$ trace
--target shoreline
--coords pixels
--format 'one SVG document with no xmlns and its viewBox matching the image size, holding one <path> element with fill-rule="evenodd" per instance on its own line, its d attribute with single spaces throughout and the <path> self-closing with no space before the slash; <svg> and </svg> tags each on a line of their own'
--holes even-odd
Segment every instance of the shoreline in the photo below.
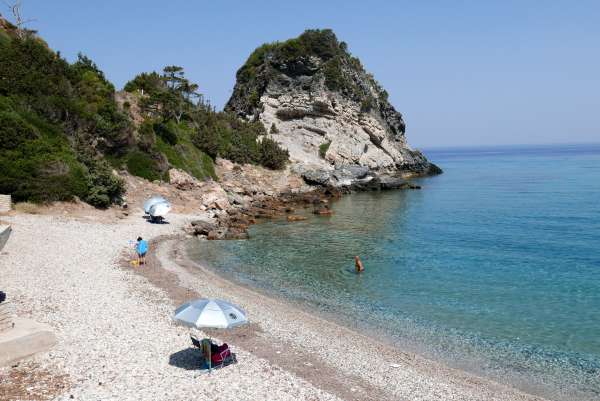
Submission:
<svg viewBox="0 0 600 401">
<path fill-rule="evenodd" d="M 5 218 L 13 226 L 14 234 L 0 255 L 0 285 L 17 309 L 17 314 L 50 325 L 55 332 L 58 342 L 55 348 L 10 366 L 0 367 L 0 399 L 71 400 L 141 400 L 156 399 L 176 401 L 198 399 L 249 400 L 315 400 L 340 401 L 339 397 L 315 387 L 309 382 L 232 343 L 232 350 L 238 354 L 238 363 L 207 376 L 199 367 L 198 350 L 191 347 L 190 329 L 174 324 L 172 317 L 176 305 L 166 292 L 135 271 L 129 262 L 133 252 L 128 242 L 141 234 L 148 239 L 180 235 L 185 224 L 191 219 L 203 216 L 171 214 L 167 224 L 149 224 L 139 210 L 122 219 L 110 218 L 110 214 L 102 212 L 80 218 L 52 215 L 32 215 L 13 213 Z M 192 296 L 185 290 L 181 296 L 187 300 Z M 32 378 L 38 378 L 35 386 L 29 385 Z"/>
<path fill-rule="evenodd" d="M 186 264 L 193 274 L 212 275 L 234 287 L 241 288 L 258 296 L 270 299 L 274 302 L 285 305 L 291 309 L 300 311 L 313 318 L 346 329 L 354 335 L 359 335 L 371 341 L 375 341 L 387 349 L 393 349 L 403 354 L 417 357 L 450 370 L 454 370 L 519 392 L 537 399 L 566 400 L 578 399 L 591 401 L 597 399 L 588 392 L 559 391 L 557 387 L 543 381 L 544 377 L 535 375 L 525 370 L 521 371 L 488 367 L 489 361 L 499 357 L 476 342 L 469 343 L 467 356 L 461 354 L 462 349 L 457 346 L 444 349 L 433 347 L 433 337 L 427 337 L 429 342 L 425 342 L 423 334 L 433 336 L 432 332 L 423 333 L 416 328 L 417 324 L 413 322 L 406 337 L 395 336 L 383 325 L 373 326 L 371 321 L 364 322 L 358 320 L 352 321 L 350 315 L 337 313 L 335 308 L 322 309 L 321 296 L 314 299 L 291 296 L 286 292 L 280 293 L 268 286 L 260 286 L 251 279 L 247 280 L 234 275 L 230 276 L 227 271 L 220 271 L 201 258 L 196 258 L 193 251 L 188 254 L 189 247 L 183 245 L 184 250 L 177 250 L 184 253 L 185 262 L 178 262 Z M 463 340 L 454 332 L 451 340 L 456 342 Z M 206 241 L 202 239 L 185 239 L 186 243 L 195 246 L 190 241 Z M 285 217 L 278 216 L 274 218 L 285 222 Z M 443 353 L 450 349 L 451 353 Z M 257 223 L 267 221 L 263 219 Z"/>
<path fill-rule="evenodd" d="M 235 282 L 190 259 L 185 248 L 185 243 L 181 236 L 174 238 L 161 238 L 157 240 L 156 268 L 164 270 L 171 276 L 168 280 L 154 280 L 143 271 L 137 271 L 171 295 L 185 289 L 201 296 L 221 297 L 237 303 L 248 311 L 252 323 L 249 332 L 262 328 L 260 336 L 274 342 L 260 352 L 260 356 L 288 370 L 326 391 L 334 393 L 344 399 L 358 400 L 369 399 L 405 399 L 540 400 L 544 399 L 461 370 L 449 367 L 411 352 L 405 352 L 392 345 L 327 319 L 319 313 L 309 312 L 283 299 L 265 294 L 250 286 Z M 322 373 L 316 376 L 304 367 L 300 369 L 284 361 L 297 360 L 299 352 L 302 361 L 317 357 L 318 363 L 310 362 L 309 366 L 319 366 L 328 371 L 328 380 L 322 381 Z M 247 344 L 252 334 L 247 331 L 227 333 L 207 330 L 217 338 L 221 337 L 231 344 Z M 277 316 L 293 316 L 293 320 L 260 316 L 267 311 L 278 311 Z M 283 355 L 286 348 L 294 349 L 294 355 Z M 285 344 L 274 345 L 277 339 L 285 339 Z M 340 364 L 339 360 L 344 358 L 352 360 Z M 329 355 L 319 357 L 328 348 Z M 348 386 L 352 388 L 350 392 L 342 390 Z M 339 386 L 340 377 L 346 386 Z"/>
<path fill-rule="evenodd" d="M 0 368 L 0 394 L 17 394 L 16 399 L 117 399 L 121 400 L 158 399 L 170 400 L 213 399 L 217 393 L 222 400 L 378 400 L 482 400 L 543 400 L 514 389 L 388 346 L 373 338 L 227 280 L 198 265 L 187 257 L 182 229 L 189 221 L 202 215 L 170 215 L 169 224 L 155 225 L 143 220 L 140 212 L 133 212 L 123 219 L 106 219 L 109 215 L 101 213 L 84 218 L 50 215 L 13 214 L 4 218 L 13 226 L 14 232 L 1 255 L 1 285 L 16 306 L 18 315 L 51 325 L 59 343 L 50 351 L 21 362 L 17 366 Z M 181 303 L 197 296 L 223 298 L 240 306 L 248 312 L 251 323 L 230 331 L 193 331 L 229 343 L 239 362 L 208 375 L 198 370 L 198 352 L 191 347 L 190 330 L 175 324 L 172 319 L 173 310 Z M 127 242 L 141 234 L 153 244 L 147 265 L 137 269 L 129 263 L 132 254 Z M 43 377 L 35 389 L 23 385 L 19 378 Z M 36 240 L 43 231 L 43 241 Z"/>
</svg>

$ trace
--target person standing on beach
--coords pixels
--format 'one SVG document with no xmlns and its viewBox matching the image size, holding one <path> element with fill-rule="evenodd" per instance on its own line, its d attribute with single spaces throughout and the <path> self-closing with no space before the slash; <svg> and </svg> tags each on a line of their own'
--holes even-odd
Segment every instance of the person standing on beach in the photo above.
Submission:
<svg viewBox="0 0 600 401">
<path fill-rule="evenodd" d="M 364 267 L 361 260 L 360 260 L 359 256 L 355 256 L 355 265 L 356 273 L 360 273 L 364 271 Z"/>
<path fill-rule="evenodd" d="M 136 250 L 138 257 L 138 266 L 142 264 L 145 264 L 145 257 L 147 253 L 149 247 L 147 241 L 142 239 L 142 237 L 138 237 L 137 239 Z"/>
</svg>

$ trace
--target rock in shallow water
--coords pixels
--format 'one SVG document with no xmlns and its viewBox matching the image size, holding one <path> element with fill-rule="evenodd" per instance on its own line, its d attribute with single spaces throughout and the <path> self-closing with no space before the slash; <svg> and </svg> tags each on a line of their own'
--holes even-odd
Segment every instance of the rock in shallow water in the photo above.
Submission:
<svg viewBox="0 0 600 401">
<path fill-rule="evenodd" d="M 412 184 L 404 178 L 392 175 L 377 175 L 364 166 L 345 166 L 331 170 L 323 170 L 319 169 L 303 171 L 302 176 L 309 185 L 315 185 L 332 188 L 339 188 L 348 190 L 365 191 L 400 189 L 421 189 L 418 185 Z"/>
</svg>

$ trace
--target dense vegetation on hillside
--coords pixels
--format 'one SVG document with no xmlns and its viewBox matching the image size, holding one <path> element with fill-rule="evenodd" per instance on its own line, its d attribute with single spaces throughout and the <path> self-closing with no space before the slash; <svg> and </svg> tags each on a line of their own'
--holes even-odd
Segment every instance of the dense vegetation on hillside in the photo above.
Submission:
<svg viewBox="0 0 600 401">
<path fill-rule="evenodd" d="M 261 138 L 267 133 L 261 122 L 246 122 L 229 113 L 217 112 L 209 105 L 197 91 L 198 86 L 185 79 L 183 68 L 175 66 L 167 66 L 160 75 L 156 72 L 140 74 L 125 85 L 125 90 L 140 96 L 138 104 L 144 116 L 141 132 L 145 142 L 150 148 L 156 144 L 168 144 L 176 147 L 181 146 L 181 150 L 189 149 L 191 144 L 212 158 L 221 157 L 240 163 L 259 164 L 272 169 L 282 169 L 288 159 L 288 153 L 269 138 Z M 177 155 L 166 155 L 170 164 L 178 166 Z"/>
<path fill-rule="evenodd" d="M 359 59 L 350 55 L 346 42 L 339 42 L 333 31 L 329 29 L 317 30 L 307 30 L 298 37 L 281 42 L 264 44 L 256 49 L 249 57 L 245 63 L 237 72 L 237 82 L 236 89 L 244 93 L 233 94 L 235 99 L 247 99 L 247 105 L 243 108 L 250 114 L 254 114 L 259 104 L 260 97 L 264 92 L 269 81 L 275 78 L 277 74 L 284 74 L 291 77 L 296 77 L 301 75 L 310 76 L 323 81 L 329 90 L 338 92 L 360 103 L 362 111 L 366 112 L 375 106 L 376 101 L 375 96 L 387 102 L 388 93 L 376 82 L 372 75 L 365 71 Z M 359 81 L 364 78 L 376 89 L 375 95 Z M 357 75 L 362 76 L 358 80 Z"/>
<path fill-rule="evenodd" d="M 94 140 L 99 150 L 110 152 L 123 144 L 131 127 L 128 118 L 118 110 L 112 98 L 113 87 L 91 61 L 84 56 L 80 56 L 77 62 L 70 64 L 49 49 L 42 40 L 29 36 L 22 39 L 10 33 L 12 26 L 4 21 L 0 28 L 0 113 L 0 192 L 12 194 L 16 201 L 25 200 L 41 201 L 66 200 L 77 196 L 91 204 L 103 207 L 119 199 L 124 190 L 122 182 L 112 174 L 109 166 L 90 145 Z"/>
<path fill-rule="evenodd" d="M 189 82 L 180 67 L 169 66 L 161 73 L 140 74 L 124 87 L 131 94 L 119 105 L 114 87 L 90 59 L 81 54 L 75 63 L 69 63 L 49 48 L 45 42 L 32 33 L 20 31 L 0 17 L 0 172 L 0 193 L 12 194 L 15 201 L 29 200 L 39 202 L 73 199 L 77 197 L 95 206 L 104 207 L 120 200 L 124 192 L 123 181 L 111 172 L 113 168 L 123 168 L 136 175 L 152 180 L 168 180 L 168 168 L 180 168 L 201 179 L 215 176 L 213 161 L 218 155 L 237 162 L 261 164 L 270 168 L 283 168 L 288 158 L 287 152 L 268 139 L 257 140 L 266 133 L 262 125 L 243 122 L 228 114 L 215 112 L 202 98 L 196 85 Z M 134 123 L 134 109 L 141 110 L 141 122 Z"/>
</svg>

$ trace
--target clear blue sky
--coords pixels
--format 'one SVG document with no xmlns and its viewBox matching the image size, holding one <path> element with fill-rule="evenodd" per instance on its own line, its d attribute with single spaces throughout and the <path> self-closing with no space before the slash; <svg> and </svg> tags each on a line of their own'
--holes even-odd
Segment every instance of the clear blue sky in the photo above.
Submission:
<svg viewBox="0 0 600 401">
<path fill-rule="evenodd" d="M 307 28 L 332 28 L 389 92 L 391 101 L 406 119 L 408 142 L 416 147 L 569 142 L 600 142 L 600 1 L 413 1 L 271 1 L 128 1 L 22 0 L 25 18 L 36 18 L 30 27 L 38 30 L 51 46 L 72 61 L 80 50 L 92 58 L 119 89 L 138 72 L 161 69 L 166 64 L 181 65 L 218 109 L 227 101 L 234 83 L 236 71 L 253 49 L 262 43 L 294 37 Z"/>
</svg>

